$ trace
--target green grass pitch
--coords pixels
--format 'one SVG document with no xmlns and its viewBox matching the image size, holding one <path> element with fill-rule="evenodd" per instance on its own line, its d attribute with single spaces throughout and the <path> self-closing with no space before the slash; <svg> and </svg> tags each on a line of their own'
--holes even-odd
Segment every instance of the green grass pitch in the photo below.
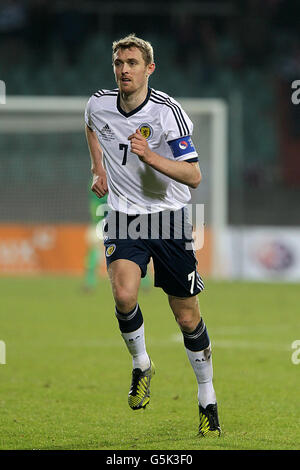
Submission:
<svg viewBox="0 0 300 470">
<path fill-rule="evenodd" d="M 0 280 L 0 339 L 6 344 L 6 364 L 0 364 L 0 449 L 80 449 L 125 450 L 292 449 L 300 449 L 300 408 L 299 404 L 300 378 L 300 366 L 292 362 L 292 343 L 300 338 L 299 317 L 299 284 L 268 284 L 206 281 L 206 290 L 199 295 L 200 307 L 213 345 L 214 383 L 218 400 L 220 420 L 223 431 L 221 438 L 197 438 L 198 418 L 196 381 L 188 360 L 178 328 L 169 309 L 166 295 L 159 289 L 141 292 L 139 300 L 144 317 L 148 350 L 156 366 L 156 374 L 152 381 L 150 405 L 145 410 L 133 411 L 128 407 L 127 398 L 131 377 L 131 360 L 119 332 L 110 287 L 106 280 L 99 281 L 99 286 L 94 293 L 86 294 L 81 291 L 79 278 L 64 277 L 2 278 Z"/>
</svg>

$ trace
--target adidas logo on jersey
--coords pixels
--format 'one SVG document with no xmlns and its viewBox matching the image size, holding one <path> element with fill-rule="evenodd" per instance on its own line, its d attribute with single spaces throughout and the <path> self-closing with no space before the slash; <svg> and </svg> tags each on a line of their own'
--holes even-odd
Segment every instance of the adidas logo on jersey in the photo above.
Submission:
<svg viewBox="0 0 300 470">
<path fill-rule="evenodd" d="M 103 139 L 107 141 L 111 141 L 115 139 L 115 137 L 113 132 L 110 128 L 108 124 L 106 124 L 100 131 L 100 133 Z"/>
</svg>

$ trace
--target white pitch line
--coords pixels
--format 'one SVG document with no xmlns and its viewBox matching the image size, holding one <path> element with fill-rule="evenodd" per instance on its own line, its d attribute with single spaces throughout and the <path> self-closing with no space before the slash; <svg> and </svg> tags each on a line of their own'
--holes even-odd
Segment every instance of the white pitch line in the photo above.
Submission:
<svg viewBox="0 0 300 470">
<path fill-rule="evenodd" d="M 241 349 L 258 350 L 262 350 L 291 351 L 291 347 L 286 345 L 279 345 L 271 343 L 265 342 L 259 342 L 239 340 L 233 339 L 234 340 L 212 339 L 212 347 L 230 349 Z M 174 342 L 179 342 L 183 343 L 182 333 L 178 333 L 171 336 L 171 340 Z"/>
<path fill-rule="evenodd" d="M 280 345 L 272 343 L 266 342 L 249 341 L 237 339 L 220 339 L 216 338 L 212 338 L 212 348 L 230 349 L 259 350 L 281 351 L 282 352 L 291 351 L 291 346 L 286 344 Z M 123 338 L 115 337 L 108 338 L 72 340 L 66 344 L 70 347 L 75 347 L 94 348 L 98 349 L 105 348 L 124 348 L 124 343 L 122 339 Z M 183 343 L 183 338 L 181 332 L 169 336 L 169 340 L 163 339 L 159 339 L 149 338 L 146 343 L 151 346 L 167 347 L 173 347 L 175 343 Z"/>
</svg>

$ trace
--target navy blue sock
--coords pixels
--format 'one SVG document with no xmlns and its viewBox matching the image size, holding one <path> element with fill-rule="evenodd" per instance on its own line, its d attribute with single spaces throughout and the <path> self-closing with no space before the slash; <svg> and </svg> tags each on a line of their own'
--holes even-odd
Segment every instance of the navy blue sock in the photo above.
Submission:
<svg viewBox="0 0 300 470">
<path fill-rule="evenodd" d="M 210 340 L 207 331 L 206 326 L 202 318 L 201 319 L 199 323 L 194 331 L 189 333 L 188 332 L 182 331 L 184 342 L 185 347 L 191 351 L 202 351 L 206 349 L 209 345 L 210 344 Z"/>
<path fill-rule="evenodd" d="M 121 332 L 124 333 L 128 333 L 136 330 L 142 326 L 143 322 L 143 316 L 138 303 L 131 311 L 125 314 L 121 312 L 118 311 L 117 306 L 115 309 L 115 313 L 119 323 L 119 327 Z"/>
</svg>

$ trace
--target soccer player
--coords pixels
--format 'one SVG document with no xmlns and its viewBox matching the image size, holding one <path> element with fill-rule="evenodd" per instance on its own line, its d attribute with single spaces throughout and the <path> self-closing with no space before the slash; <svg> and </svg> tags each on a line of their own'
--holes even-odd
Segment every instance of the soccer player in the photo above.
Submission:
<svg viewBox="0 0 300 470">
<path fill-rule="evenodd" d="M 89 209 L 90 219 L 91 221 L 86 233 L 87 251 L 85 259 L 84 283 L 83 288 L 87 293 L 96 288 L 97 283 L 99 266 L 102 260 L 102 246 L 99 242 L 96 230 L 97 224 L 103 220 L 105 215 L 105 210 L 102 215 L 97 216 L 96 212 L 99 205 L 105 205 L 107 202 L 107 194 L 99 200 L 98 196 L 95 193 L 91 191 L 89 183 L 88 191 Z"/>
<path fill-rule="evenodd" d="M 85 257 L 83 290 L 86 292 L 90 292 L 96 288 L 98 279 L 99 266 L 102 261 L 102 246 L 99 242 L 97 231 L 97 227 L 105 217 L 106 213 L 108 192 L 104 197 L 99 198 L 95 192 L 91 191 L 90 183 L 88 187 L 89 205 L 89 212 L 91 221 L 86 233 L 87 252 Z M 151 279 L 149 274 L 147 273 L 145 277 L 141 281 L 141 287 L 144 292 L 149 292 L 151 285 Z M 99 210 L 97 215 L 97 210 L 101 205 L 103 210 Z"/>
<path fill-rule="evenodd" d="M 90 97 L 85 110 L 86 135 L 91 157 L 93 182 L 92 189 L 100 198 L 108 192 L 108 203 L 111 209 L 105 220 L 104 239 L 107 266 L 115 304 L 115 312 L 121 333 L 132 359 L 133 366 L 131 386 L 128 397 L 129 406 L 134 410 L 145 408 L 150 399 L 150 381 L 154 374 L 154 365 L 147 352 L 145 341 L 143 315 L 137 298 L 141 279 L 145 274 L 151 257 L 153 261 L 155 286 L 162 288 L 168 297 L 169 305 L 182 332 L 186 351 L 198 383 L 198 400 L 200 420 L 199 431 L 200 436 L 220 435 L 216 396 L 213 385 L 213 375 L 211 345 L 206 326 L 200 313 L 197 296 L 204 288 L 203 282 L 197 271 L 197 262 L 193 249 L 188 249 L 192 241 L 192 230 L 187 214 L 187 205 L 191 197 L 189 188 L 196 188 L 202 179 L 197 156 L 191 137 L 193 125 L 186 113 L 177 102 L 166 94 L 149 87 L 148 81 L 155 68 L 152 45 L 146 41 L 132 34 L 113 43 L 112 52 L 113 67 L 117 88 L 112 90 L 100 90 Z"/>
</svg>

